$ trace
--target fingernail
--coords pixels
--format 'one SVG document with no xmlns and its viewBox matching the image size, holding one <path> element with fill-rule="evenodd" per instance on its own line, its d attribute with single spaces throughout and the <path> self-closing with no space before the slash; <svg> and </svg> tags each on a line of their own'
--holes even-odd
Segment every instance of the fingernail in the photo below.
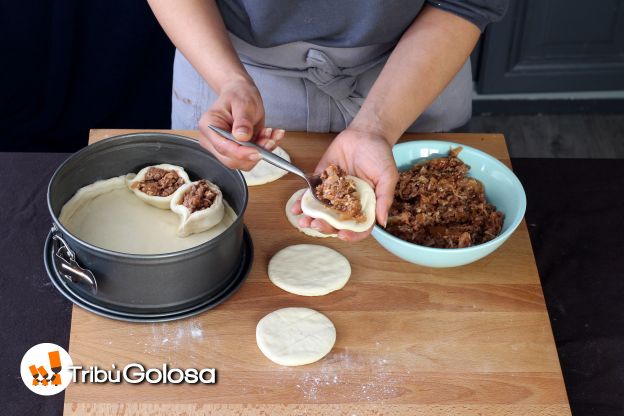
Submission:
<svg viewBox="0 0 624 416">
<path fill-rule="evenodd" d="M 346 237 L 343 235 L 339 233 L 338 236 L 339 239 L 343 241 L 347 241 Z"/>
<path fill-rule="evenodd" d="M 278 140 L 280 140 L 284 138 L 285 134 L 285 130 L 281 129 L 278 129 L 276 135 L 275 139 Z"/>
<path fill-rule="evenodd" d="M 270 140 L 266 142 L 265 147 L 268 149 L 272 149 L 276 146 L 276 142 L 274 140 Z"/>
<path fill-rule="evenodd" d="M 320 231 L 321 228 L 316 220 L 313 220 L 310 225 L 311 227 L 312 228 L 318 231 Z"/>
<path fill-rule="evenodd" d="M 245 127 L 240 127 L 236 130 L 235 134 L 238 136 L 245 136 L 249 134 L 249 129 Z"/>
<path fill-rule="evenodd" d="M 258 153 L 257 152 L 250 154 L 248 157 L 249 160 L 253 161 L 257 161 L 261 159 L 261 155 Z"/>
<path fill-rule="evenodd" d="M 272 133 L 273 129 L 271 128 L 266 128 L 265 131 L 265 136 L 270 137 Z"/>
</svg>

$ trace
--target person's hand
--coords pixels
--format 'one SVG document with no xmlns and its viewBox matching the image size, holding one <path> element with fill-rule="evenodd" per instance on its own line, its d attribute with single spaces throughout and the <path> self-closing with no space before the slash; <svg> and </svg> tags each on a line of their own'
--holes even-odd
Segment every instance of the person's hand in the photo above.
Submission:
<svg viewBox="0 0 624 416">
<path fill-rule="evenodd" d="M 351 175 L 367 181 L 375 190 L 377 202 L 376 207 L 376 221 L 384 227 L 388 216 L 388 212 L 393 200 L 395 186 L 398 179 L 398 172 L 393 157 L 390 144 L 383 136 L 374 133 L 347 128 L 336 137 L 328 148 L 317 166 L 315 173 L 321 173 L 330 163 L 335 163 Z M 370 234 L 372 228 L 364 232 L 357 233 L 349 230 L 336 230 L 323 220 L 315 219 L 306 216 L 299 219 L 300 227 L 311 228 L 326 234 L 337 234 L 343 240 L 352 242 L 361 240 Z M 302 214 L 301 205 L 299 200 L 292 208 L 294 214 Z"/>
<path fill-rule="evenodd" d="M 236 80 L 223 85 L 218 98 L 208 111 L 202 115 L 199 122 L 200 138 L 200 144 L 214 155 L 226 166 L 233 169 L 251 170 L 260 159 L 260 155 L 255 149 L 239 145 L 218 135 L 207 127 L 210 124 L 232 133 L 238 140 L 245 141 L 253 140 L 257 144 L 271 151 L 276 147 L 276 143 L 284 137 L 284 130 L 267 128 L 264 127 L 264 109 L 260 93 L 251 80 Z"/>
</svg>

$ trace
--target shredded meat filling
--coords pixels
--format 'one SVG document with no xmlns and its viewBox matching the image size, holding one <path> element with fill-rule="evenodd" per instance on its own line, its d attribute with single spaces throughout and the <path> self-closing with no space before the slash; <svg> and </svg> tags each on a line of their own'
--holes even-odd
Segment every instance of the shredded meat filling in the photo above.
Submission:
<svg viewBox="0 0 624 416">
<path fill-rule="evenodd" d="M 484 243 L 493 239 L 501 232 L 505 215 L 486 201 L 483 184 L 477 180 L 467 176 L 470 168 L 457 157 L 462 147 L 458 147 L 450 152 L 448 157 L 438 158 L 414 165 L 410 170 L 401 173 L 395 189 L 394 201 L 391 207 L 386 230 L 401 239 L 420 245 L 439 248 L 462 248 Z"/>
<path fill-rule="evenodd" d="M 154 167 L 150 167 L 147 172 L 144 179 L 136 185 L 140 191 L 150 196 L 167 197 L 174 193 L 178 188 L 184 184 L 184 179 L 180 177 L 175 170 L 167 170 Z"/>
<path fill-rule="evenodd" d="M 189 209 L 191 213 L 211 207 L 217 197 L 217 193 L 212 190 L 206 180 L 200 180 L 197 184 L 193 184 L 188 192 L 184 196 L 182 203 L 185 207 Z"/>
<path fill-rule="evenodd" d="M 322 172 L 321 177 L 322 183 L 316 187 L 315 192 L 317 197 L 322 201 L 341 213 L 341 220 L 353 219 L 357 222 L 361 222 L 366 220 L 357 191 L 355 183 L 347 177 L 345 172 L 338 166 L 331 164 Z"/>
</svg>

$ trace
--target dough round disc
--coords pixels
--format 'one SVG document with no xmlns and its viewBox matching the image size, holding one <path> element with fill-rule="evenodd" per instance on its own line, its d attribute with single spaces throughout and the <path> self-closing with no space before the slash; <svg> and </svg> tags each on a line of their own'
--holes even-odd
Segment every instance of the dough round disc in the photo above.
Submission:
<svg viewBox="0 0 624 416">
<path fill-rule="evenodd" d="M 340 289 L 347 283 L 351 274 L 350 262 L 342 255 L 336 251 L 325 246 L 306 244 L 288 246 L 275 254 L 268 263 L 268 277 L 275 285 L 284 290 L 291 293 L 304 296 L 321 296 Z"/>
<path fill-rule="evenodd" d="M 336 331 L 332 322 L 324 315 L 311 309 L 291 307 L 277 310 L 267 315 L 259 321 L 256 330 L 256 339 L 258 347 L 265 356 L 275 363 L 286 366 L 296 366 L 308 364 L 318 361 L 330 352 L 336 340 Z"/>
<path fill-rule="evenodd" d="M 302 228 L 299 224 L 298 220 L 305 215 L 300 213 L 299 215 L 293 214 L 291 210 L 296 201 L 300 198 L 307 189 L 308 188 L 304 188 L 297 191 L 293 194 L 287 202 L 285 209 L 285 213 L 288 220 L 294 227 L 303 233 L 310 236 L 323 238 L 328 237 L 337 237 L 337 234 L 325 234 L 318 231 L 312 228 Z"/>
<path fill-rule="evenodd" d="M 376 198 L 374 190 L 368 183 L 361 179 L 353 176 L 346 177 L 354 181 L 366 219 L 365 221 L 357 222 L 353 219 L 345 220 L 341 220 L 339 212 L 323 204 L 314 198 L 309 189 L 303 195 L 301 204 L 303 213 L 311 217 L 323 220 L 338 230 L 350 230 L 356 232 L 362 232 L 367 230 L 375 223 L 375 216 Z"/>
<path fill-rule="evenodd" d="M 261 159 L 251 171 L 241 171 L 246 181 L 248 186 L 255 186 L 264 184 L 275 181 L 288 173 L 288 172 L 269 163 Z M 290 157 L 286 151 L 279 147 L 277 147 L 271 152 L 286 160 L 290 161 Z"/>
</svg>

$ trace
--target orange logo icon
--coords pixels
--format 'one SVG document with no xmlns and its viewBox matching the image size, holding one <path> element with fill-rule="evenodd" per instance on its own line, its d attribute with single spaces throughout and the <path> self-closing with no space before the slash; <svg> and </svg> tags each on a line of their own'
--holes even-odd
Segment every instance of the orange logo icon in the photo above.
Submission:
<svg viewBox="0 0 624 416">
<path fill-rule="evenodd" d="M 60 354 L 58 350 L 48 352 L 48 355 L 50 364 L 50 368 L 53 373 L 52 377 L 48 377 L 48 373 L 43 365 L 37 368 L 34 364 L 29 366 L 29 369 L 33 378 L 32 385 L 36 386 L 41 384 L 47 387 L 49 383 L 54 386 L 58 386 L 62 384 L 61 377 L 59 373 L 62 369 Z M 43 377 L 39 380 L 39 376 Z"/>
<path fill-rule="evenodd" d="M 49 343 L 42 343 L 35 346 L 28 350 L 22 359 L 21 368 L 21 375 L 25 385 L 32 391 L 41 395 L 51 395 L 56 394 L 64 390 L 71 381 L 71 371 L 68 369 L 73 365 L 69 355 L 63 348 L 55 344 Z"/>
</svg>

